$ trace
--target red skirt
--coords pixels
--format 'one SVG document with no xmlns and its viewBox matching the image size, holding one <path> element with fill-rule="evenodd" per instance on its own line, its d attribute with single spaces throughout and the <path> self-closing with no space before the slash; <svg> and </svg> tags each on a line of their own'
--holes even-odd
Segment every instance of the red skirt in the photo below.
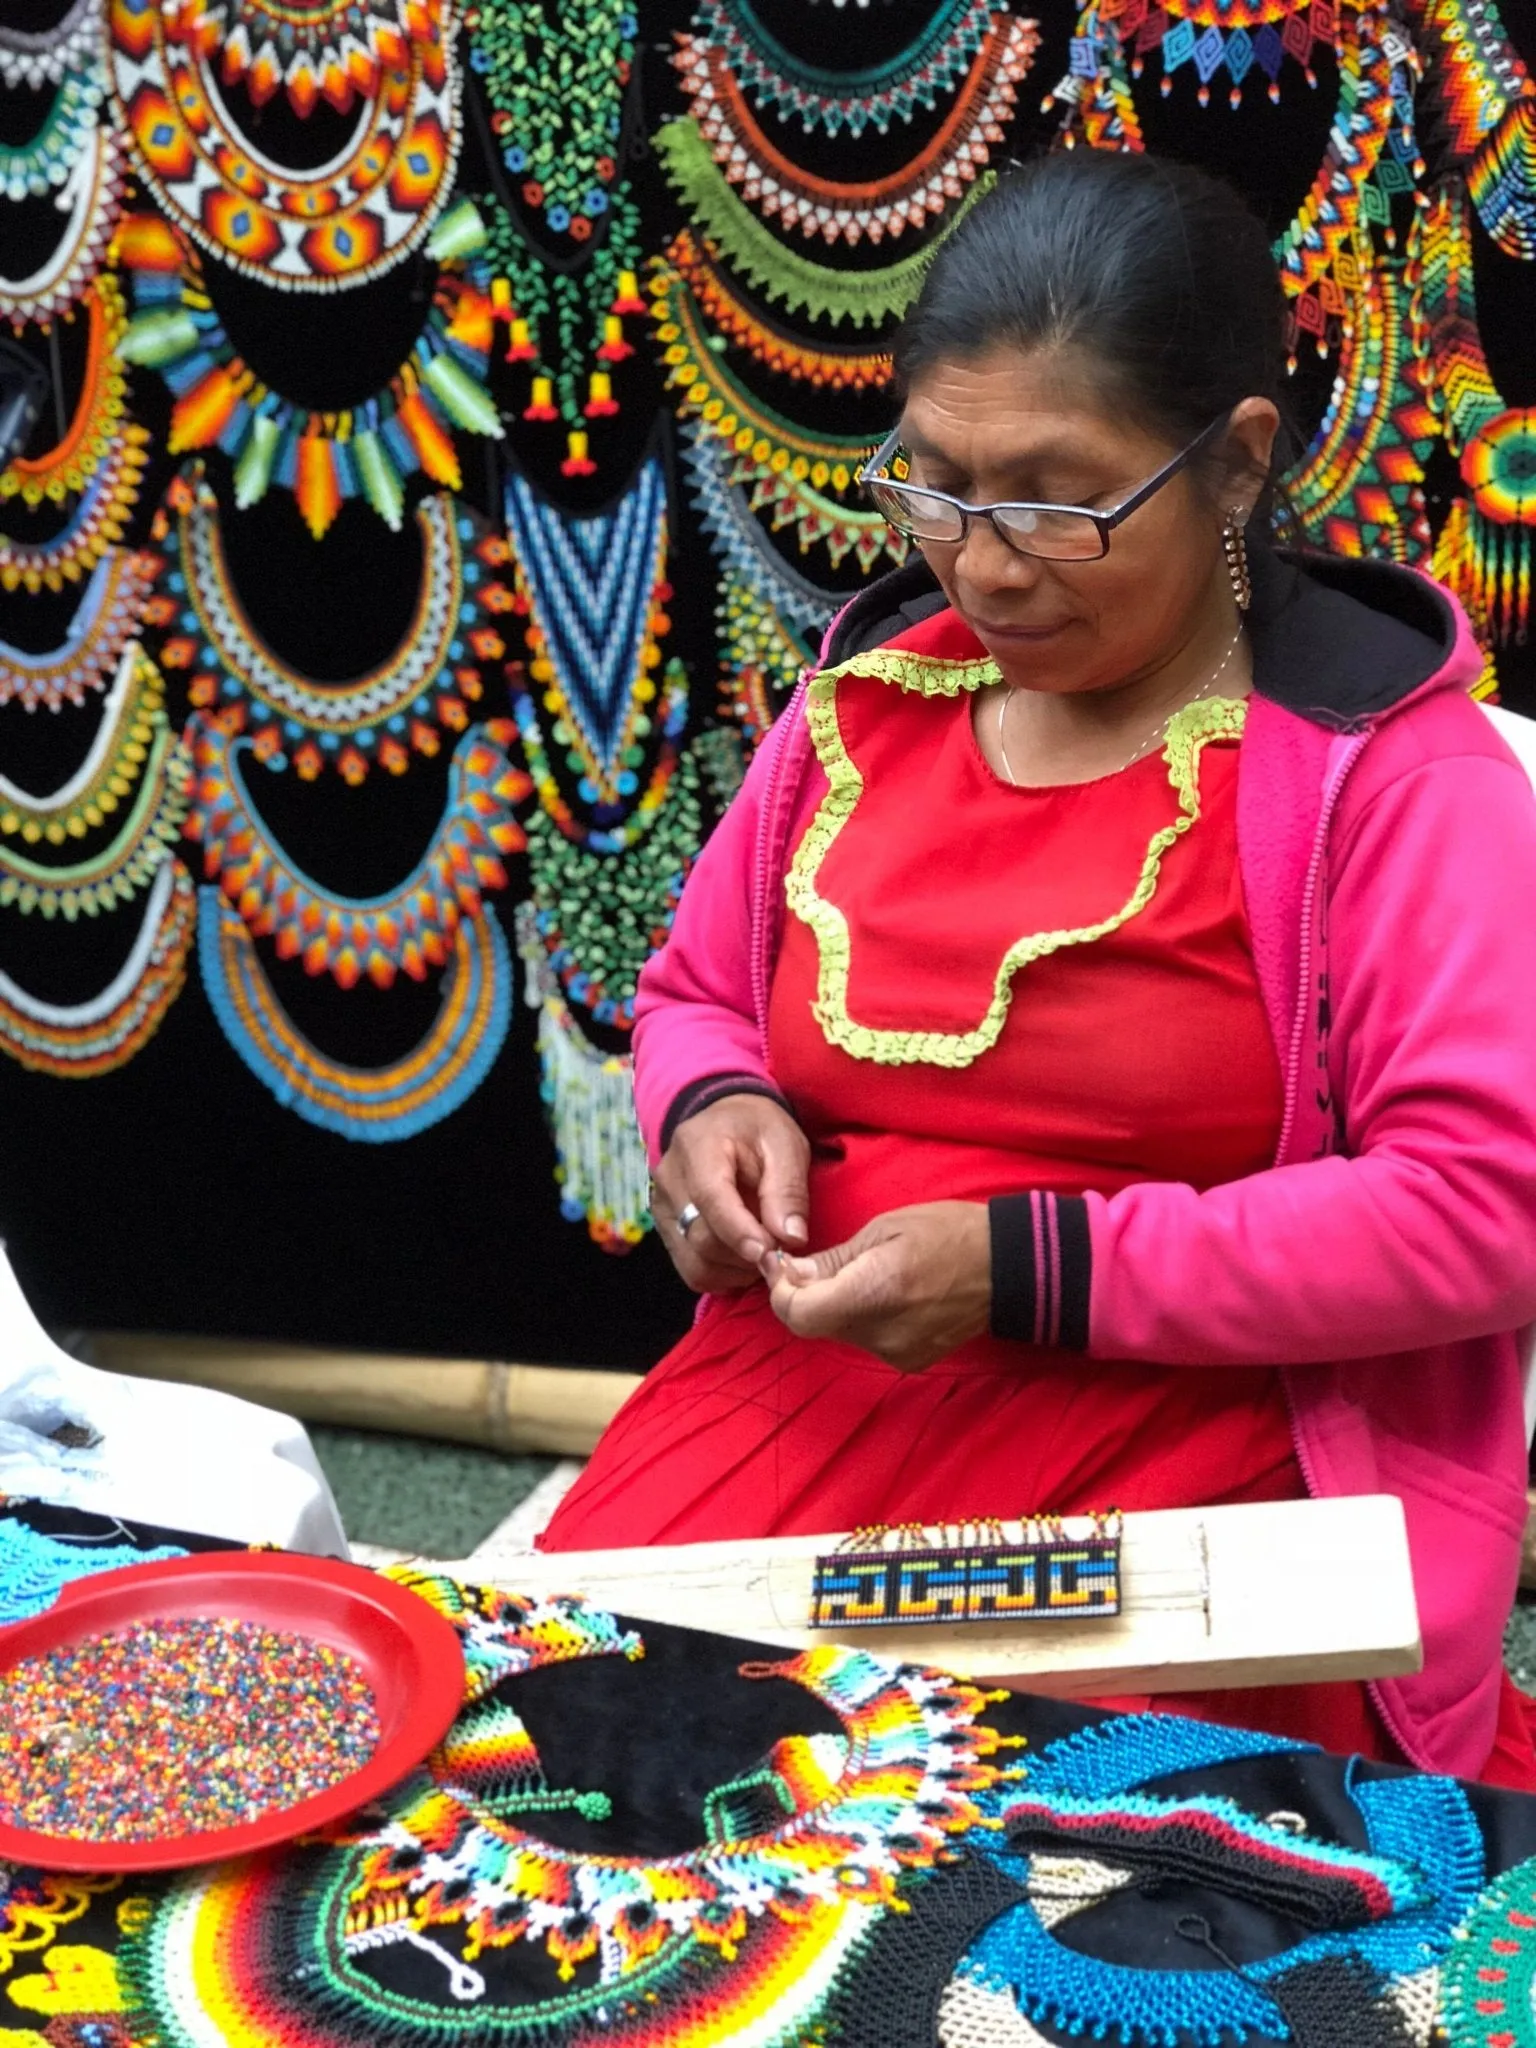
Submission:
<svg viewBox="0 0 1536 2048">
<path fill-rule="evenodd" d="M 1168 1368 L 1078 1360 L 980 1341 L 921 1374 L 901 1374 L 850 1345 L 794 1339 L 776 1319 L 763 1289 L 711 1302 L 695 1329 L 654 1368 L 617 1416 L 539 1542 L 552 1551 L 838 1532 L 874 1522 L 937 1522 L 1016 1514 L 1045 1504 L 1063 1515 L 1114 1505 L 1133 1510 L 1305 1497 L 1278 1376 L 1272 1370 Z M 1387 1762 L 1404 1762 L 1362 1682 L 1158 1696 L 1158 1709 L 1260 1730 Z M 1536 1707 L 1505 1676 L 1496 1741 L 1483 1775 L 1485 1782 L 1536 1793 Z M 1154 1703 L 1144 1695 L 1100 1701 L 1117 1710 L 1140 1711 Z"/>
</svg>

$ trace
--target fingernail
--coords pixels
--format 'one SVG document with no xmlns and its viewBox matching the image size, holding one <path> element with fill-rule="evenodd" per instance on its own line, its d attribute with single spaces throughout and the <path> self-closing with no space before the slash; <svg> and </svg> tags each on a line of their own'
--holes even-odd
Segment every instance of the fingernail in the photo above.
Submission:
<svg viewBox="0 0 1536 2048">
<path fill-rule="evenodd" d="M 754 1265 L 758 1263 L 764 1255 L 765 1247 L 761 1242 L 754 1238 L 749 1238 L 740 1245 L 740 1254 L 744 1260 Z"/>
<path fill-rule="evenodd" d="M 797 1214 L 793 1214 L 786 1218 L 783 1235 L 798 1242 L 803 1242 L 807 1239 L 808 1231 L 805 1219 Z"/>
</svg>

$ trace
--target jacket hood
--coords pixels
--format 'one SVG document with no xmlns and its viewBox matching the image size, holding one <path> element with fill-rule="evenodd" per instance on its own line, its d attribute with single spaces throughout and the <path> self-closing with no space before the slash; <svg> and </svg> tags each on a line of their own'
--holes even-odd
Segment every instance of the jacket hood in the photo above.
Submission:
<svg viewBox="0 0 1536 2048">
<path fill-rule="evenodd" d="M 1385 714 L 1430 684 L 1466 690 L 1477 680 L 1481 662 L 1455 599 L 1419 572 L 1374 559 L 1345 558 L 1249 546 L 1253 601 L 1248 615 L 1256 692 L 1314 723 L 1335 728 Z M 827 667 L 886 643 L 943 608 L 946 601 L 927 562 L 919 555 L 857 594 L 834 621 L 821 657 Z"/>
</svg>

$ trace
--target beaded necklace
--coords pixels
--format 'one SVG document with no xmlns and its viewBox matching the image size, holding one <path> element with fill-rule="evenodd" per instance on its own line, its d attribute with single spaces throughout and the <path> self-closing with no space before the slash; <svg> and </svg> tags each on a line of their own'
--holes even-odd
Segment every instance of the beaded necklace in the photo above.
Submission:
<svg viewBox="0 0 1536 2048">
<path fill-rule="evenodd" d="M 170 858 L 188 810 L 192 763 L 186 744 L 169 727 L 162 704 L 149 714 L 153 735 L 137 792 L 117 836 L 103 848 L 69 865 L 42 864 L 6 845 L 0 845 L 0 905 L 72 922 L 80 915 L 95 916 L 128 901 L 151 883 L 158 869 Z"/>
<path fill-rule="evenodd" d="M 779 43 L 745 0 L 701 0 L 692 36 L 679 37 L 682 49 L 674 61 L 687 72 L 699 44 L 717 45 L 731 74 L 759 105 L 776 108 L 783 119 L 798 117 L 806 134 L 818 127 L 834 138 L 843 128 L 856 140 L 870 124 L 883 135 L 895 119 L 909 124 L 919 108 L 931 111 L 965 74 L 1000 10 L 995 0 L 941 0 L 916 38 L 887 61 L 850 73 L 828 71 L 799 59 Z"/>
<path fill-rule="evenodd" d="M 0 703 L 20 702 L 30 711 L 42 706 L 56 713 L 65 702 L 82 706 L 87 692 L 106 689 L 108 677 L 118 671 L 126 648 L 138 630 L 158 563 L 150 553 L 111 548 L 99 559 L 80 598 L 63 642 L 44 653 L 32 653 L 0 640 Z"/>
<path fill-rule="evenodd" d="M 419 471 L 455 492 L 463 486 L 453 428 L 498 440 L 504 434 L 499 414 L 484 384 L 493 329 L 488 268 L 474 255 L 484 242 L 479 214 L 465 201 L 438 223 L 427 252 L 443 264 L 426 322 L 409 358 L 382 391 L 344 412 L 309 412 L 265 385 L 234 351 L 207 291 L 197 253 L 174 229 L 147 215 L 129 221 L 120 236 L 121 255 L 132 272 L 135 313 L 121 346 L 127 360 L 157 369 L 176 395 L 168 441 L 171 454 L 217 446 L 234 461 L 235 502 L 243 509 L 261 500 L 272 483 L 291 490 L 315 539 L 322 538 L 347 498 L 362 497 L 394 531 L 404 522 L 404 480 Z"/>
<path fill-rule="evenodd" d="M 120 289 L 114 277 L 103 272 L 86 288 L 82 299 L 87 321 L 86 356 L 73 418 L 56 445 L 34 458 L 18 454 L 0 474 L 0 504 L 18 496 L 29 509 L 48 501 L 61 505 L 69 494 L 81 492 L 109 465 L 113 449 L 135 435 L 142 447 L 149 437 L 126 419 L 127 376 L 120 347 L 128 325 Z"/>
<path fill-rule="evenodd" d="M 97 125 L 99 107 L 106 91 L 105 74 L 99 58 L 84 69 L 66 71 L 42 125 L 26 145 L 0 144 L 0 196 L 13 201 L 42 196 L 65 184 Z"/>
<path fill-rule="evenodd" d="M 1420 68 L 1410 41 L 1380 8 L 1362 14 L 1351 6 L 1340 17 L 1325 0 L 1314 0 L 1309 16 L 1291 36 L 1304 38 L 1308 52 L 1325 23 L 1335 39 L 1339 78 L 1336 107 L 1323 160 L 1298 211 L 1273 246 L 1285 291 L 1292 300 L 1292 342 L 1309 333 L 1321 355 L 1340 340 L 1346 304 L 1359 292 L 1366 263 L 1365 228 L 1380 225 L 1390 248 L 1394 243 L 1392 200 L 1412 193 L 1425 168 L 1416 139 L 1413 97 Z M 1086 0 L 1079 13 L 1072 49 L 1072 70 L 1044 102 L 1063 105 L 1063 132 L 1070 141 L 1079 129 L 1093 146 L 1140 151 L 1145 147 L 1127 66 L 1128 17 L 1097 0 Z M 1221 63 L 1248 29 L 1239 24 L 1226 40 L 1213 22 L 1204 32 Z M 1191 0 L 1177 47 L 1192 57 L 1197 41 Z"/>
<path fill-rule="evenodd" d="M 1416 222 L 1408 259 L 1410 318 L 1417 377 L 1471 497 L 1455 499 L 1436 543 L 1433 568 L 1496 637 L 1524 639 L 1529 621 L 1533 530 L 1536 526 L 1536 409 L 1509 407 L 1493 381 L 1478 329 L 1473 251 L 1466 191 L 1459 178 L 1447 178 Z"/>
<path fill-rule="evenodd" d="M 242 81 L 254 105 L 262 106 L 281 88 L 296 113 L 305 118 L 322 97 L 341 114 L 350 110 L 355 93 L 374 94 L 384 73 L 407 66 L 412 43 L 436 44 L 445 32 L 442 0 L 163 0 L 166 35 L 199 51 L 218 51 L 224 82 Z"/>
<path fill-rule="evenodd" d="M 1308 452 L 1285 477 L 1285 502 L 1314 544 L 1344 556 L 1379 555 L 1407 564 L 1427 561 L 1431 545 L 1422 467 L 1439 427 L 1412 382 L 1406 331 L 1403 264 L 1390 258 L 1373 261 L 1367 268 L 1361 293 L 1346 315 L 1337 373 L 1325 413 Z"/>
<path fill-rule="evenodd" d="M 121 142 L 112 126 L 99 123 L 90 129 L 80 154 L 70 170 L 58 197 L 66 216 L 57 244 L 51 254 L 29 276 L 13 278 L 0 271 L 0 316 L 18 330 L 28 322 L 45 326 L 80 300 L 106 260 L 122 206 L 124 174 Z"/>
<path fill-rule="evenodd" d="M 0 21 L 0 83 L 9 89 L 26 88 L 35 91 L 48 84 L 60 84 L 70 72 L 78 72 L 99 61 L 101 50 L 100 0 L 71 0 L 57 22 L 49 29 L 27 32 Z"/>
<path fill-rule="evenodd" d="M 508 663 L 506 675 L 523 752 L 541 807 L 568 839 L 602 852 L 619 853 L 636 844 L 647 830 L 650 817 L 664 802 L 679 765 L 677 742 L 687 722 L 689 688 L 687 675 L 680 661 L 668 662 L 660 684 L 659 715 L 661 746 L 645 786 L 624 822 L 588 823 L 577 816 L 563 796 L 540 725 L 534 699 L 525 686 L 526 664 Z M 571 745 L 573 734 L 567 722 L 557 715 L 551 734 L 554 745 L 567 747 L 564 764 L 575 777 L 584 775 L 585 758 Z"/>
<path fill-rule="evenodd" d="M 1442 1976 L 1442 1998 L 1437 2018 L 1449 2048 L 1536 2048 L 1536 1943 L 1531 1932 L 1536 1925 L 1536 1859 L 1526 1859 L 1496 1877 L 1476 1901 L 1447 1953 Z"/>
<path fill-rule="evenodd" d="M 199 713 L 188 724 L 197 780 L 186 836 L 202 845 L 204 877 L 217 883 L 256 936 L 273 936 L 279 959 L 300 959 L 308 975 L 327 973 L 346 990 L 366 975 L 377 987 L 389 988 L 399 972 L 418 982 L 449 963 L 453 935 L 462 918 L 478 909 L 483 894 L 508 885 L 502 856 L 521 850 L 526 840 L 511 807 L 532 789 L 527 777 L 513 769 L 505 751 L 513 727 L 500 719 L 471 727 L 459 742 L 451 762 L 443 816 L 423 854 L 403 882 L 368 899 L 339 895 L 306 875 L 279 845 L 251 801 L 241 764 L 251 741 L 232 737 Z"/>
<path fill-rule="evenodd" d="M 375 761 L 393 775 L 403 773 L 414 754 L 436 756 L 442 727 L 463 732 L 482 690 L 477 663 L 503 658 L 506 644 L 485 617 L 510 605 L 508 590 L 486 573 L 507 561 L 507 547 L 444 494 L 423 500 L 413 513 L 421 539 L 421 571 L 412 618 L 394 654 L 344 683 L 312 679 L 282 659 L 255 629 L 230 576 L 215 498 L 204 480 L 193 478 L 172 493 L 176 512 L 176 550 L 163 575 L 164 602 L 146 616 L 150 623 L 171 623 L 179 629 L 160 651 L 165 666 L 189 670 L 189 697 L 194 708 L 216 714 L 228 734 L 249 733 L 256 758 L 277 769 L 291 762 L 301 779 L 312 780 L 329 764 L 353 787 L 365 779 Z"/>
<path fill-rule="evenodd" d="M 291 1023 L 266 973 L 249 930 L 215 887 L 198 890 L 198 957 L 206 996 L 229 1044 L 250 1072 L 280 1105 L 308 1123 L 354 1142 L 389 1143 L 410 1139 L 444 1119 L 468 1100 L 490 1072 L 505 1040 L 512 1008 L 512 972 L 506 943 L 496 919 L 482 906 L 468 912 L 458 922 L 447 945 L 440 1011 L 427 1033 L 404 1057 L 375 1068 L 360 1068 L 331 1059 Z"/>
<path fill-rule="evenodd" d="M 771 301 L 831 322 L 881 326 L 900 316 L 917 294 L 933 250 L 931 242 L 886 266 L 845 271 L 811 261 L 777 240 L 735 193 L 694 120 L 679 117 L 664 124 L 653 139 L 667 176 L 707 240 Z M 990 172 L 980 176 L 945 225 L 952 230 L 994 181 Z"/>
<path fill-rule="evenodd" d="M 891 379 L 891 356 L 887 351 L 818 347 L 801 340 L 746 303 L 715 264 L 706 246 L 685 227 L 674 236 L 665 253 L 667 265 L 683 277 L 703 314 L 718 331 L 770 370 L 823 388 L 857 390 L 882 387 Z"/>
<path fill-rule="evenodd" d="M 1511 41 L 1495 0 L 1417 0 L 1420 23 L 1433 48 L 1428 82 L 1452 152 L 1463 164 L 1470 195 L 1488 232 L 1504 253 L 1518 260 L 1536 260 L 1536 84 Z"/>
<path fill-rule="evenodd" d="M 128 421 L 110 442 L 96 470 L 90 475 L 66 523 L 46 541 L 32 543 L 0 533 L 0 589 L 11 591 L 19 586 L 34 593 L 45 587 L 57 591 L 86 574 L 112 549 L 124 540 L 131 510 L 138 497 L 141 474 L 146 463 L 149 436 L 141 426 Z"/>
<path fill-rule="evenodd" d="M 532 812 L 527 827 L 533 930 L 568 999 L 589 1011 L 596 1023 L 620 1030 L 632 1029 L 635 983 L 647 959 L 664 943 L 685 879 L 703 841 L 699 767 L 691 748 L 684 753 L 664 799 L 644 820 L 645 829 L 619 857 L 568 837 L 541 807 Z"/>
<path fill-rule="evenodd" d="M 519 470 L 508 473 L 504 506 L 517 586 L 516 609 L 524 619 L 531 680 L 542 685 L 544 706 L 556 717 L 556 735 L 572 752 L 581 800 L 593 806 L 621 809 L 636 795 L 657 689 L 652 673 L 661 663 L 660 639 L 671 624 L 664 607 L 672 592 L 664 577 L 668 543 L 665 475 L 659 456 L 650 455 L 610 511 L 579 519 L 563 513 Z"/>
<path fill-rule="evenodd" d="M 869 443 L 854 436 L 825 437 L 808 434 L 766 407 L 739 383 L 709 346 L 685 282 L 662 267 L 651 283 L 668 387 L 680 388 L 679 413 L 696 420 L 732 452 L 731 483 L 749 482 L 751 510 L 769 509 L 774 528 L 793 524 L 802 554 L 815 543 L 824 543 L 834 567 L 850 550 L 866 573 L 883 553 L 900 563 L 906 556 L 909 544 L 876 513 L 862 507 L 846 507 L 825 494 L 825 487 L 849 491 Z"/>
<path fill-rule="evenodd" d="M 58 788 L 44 795 L 30 794 L 0 773 L 0 834 L 17 837 L 32 847 L 43 841 L 56 848 L 104 825 L 130 795 L 147 764 L 158 726 L 163 722 L 165 684 L 159 672 L 135 641 L 123 650 L 115 680 L 102 705 L 96 733 L 80 765 Z"/>
<path fill-rule="evenodd" d="M 211 71 L 212 53 L 174 40 L 158 0 L 109 0 L 108 14 L 115 98 L 139 175 L 165 213 L 209 252 L 270 286 L 295 291 L 332 291 L 358 286 L 394 267 L 423 242 L 450 195 L 459 149 L 459 73 L 453 54 L 453 4 L 446 0 L 430 34 L 409 40 L 403 65 L 383 71 L 377 91 L 365 99 L 351 139 L 336 157 L 311 172 L 279 164 L 256 149 L 233 120 Z"/>
<path fill-rule="evenodd" d="M 0 1050 L 27 1069 L 61 1079 L 92 1079 L 126 1065 L 154 1035 L 185 983 L 186 961 L 195 925 L 195 892 L 188 872 L 176 858 L 168 858 L 156 869 L 135 941 L 121 969 L 97 996 L 73 1005 L 50 1004 L 33 996 L 0 970 Z M 125 1561 L 140 1562 L 177 1552 L 133 1552 Z"/>
<path fill-rule="evenodd" d="M 1020 85 L 1030 69 L 1039 40 L 1037 23 L 1001 14 L 987 30 L 955 100 L 938 129 L 912 160 L 886 176 L 858 183 L 840 183 L 816 175 L 791 162 L 759 126 L 720 46 L 685 36 L 676 58 L 694 121 L 727 179 L 767 216 L 809 238 L 819 234 L 827 242 L 876 243 L 926 225 L 957 200 L 987 162 L 990 146 L 1004 142 Z"/>
</svg>

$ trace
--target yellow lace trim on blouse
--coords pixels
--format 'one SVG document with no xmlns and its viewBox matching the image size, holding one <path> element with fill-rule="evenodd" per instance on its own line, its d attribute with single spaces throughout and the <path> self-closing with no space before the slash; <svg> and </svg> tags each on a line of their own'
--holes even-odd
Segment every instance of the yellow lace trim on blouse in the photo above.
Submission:
<svg viewBox="0 0 1536 2048">
<path fill-rule="evenodd" d="M 794 855 L 785 882 L 788 906 L 815 935 L 819 965 L 814 1015 L 828 1043 L 859 1059 L 890 1065 L 924 1064 L 953 1069 L 967 1066 L 998 1042 L 1011 1003 L 1013 979 L 1020 969 L 1066 947 L 1092 943 L 1113 933 L 1143 910 L 1155 894 L 1163 856 L 1200 818 L 1199 762 L 1207 743 L 1242 737 L 1247 700 L 1214 698 L 1188 705 L 1170 720 L 1163 754 L 1179 815 L 1153 835 L 1134 888 L 1122 907 L 1096 925 L 1028 934 L 1009 947 L 998 969 L 991 1001 L 976 1028 L 961 1032 L 888 1029 L 860 1025 L 848 1014 L 851 939 L 844 912 L 819 894 L 815 882 L 829 850 L 854 813 L 865 783 L 844 744 L 837 716 L 836 683 L 842 675 L 875 676 L 927 696 L 954 695 L 981 687 L 998 673 L 991 661 L 949 662 L 873 650 L 810 680 L 807 695 L 807 718 L 815 750 L 830 785 Z"/>
</svg>

